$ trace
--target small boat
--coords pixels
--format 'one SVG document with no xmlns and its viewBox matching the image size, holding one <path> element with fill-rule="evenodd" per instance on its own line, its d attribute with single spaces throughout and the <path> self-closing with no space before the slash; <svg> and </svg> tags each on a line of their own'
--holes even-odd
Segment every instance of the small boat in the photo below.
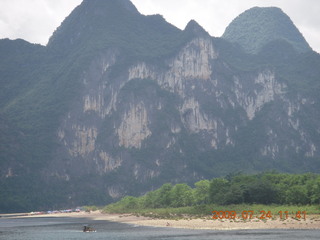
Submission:
<svg viewBox="0 0 320 240">
<path fill-rule="evenodd" d="M 84 225 L 86 226 L 83 227 L 83 232 L 95 232 L 97 231 L 93 228 L 89 226 Z"/>
</svg>

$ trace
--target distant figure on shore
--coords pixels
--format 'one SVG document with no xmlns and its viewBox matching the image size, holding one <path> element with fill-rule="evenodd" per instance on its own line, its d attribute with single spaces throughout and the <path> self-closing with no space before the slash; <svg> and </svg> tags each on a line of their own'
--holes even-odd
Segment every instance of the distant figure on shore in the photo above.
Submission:
<svg viewBox="0 0 320 240">
<path fill-rule="evenodd" d="M 171 223 L 167 222 L 166 226 L 170 226 L 170 224 Z"/>
</svg>

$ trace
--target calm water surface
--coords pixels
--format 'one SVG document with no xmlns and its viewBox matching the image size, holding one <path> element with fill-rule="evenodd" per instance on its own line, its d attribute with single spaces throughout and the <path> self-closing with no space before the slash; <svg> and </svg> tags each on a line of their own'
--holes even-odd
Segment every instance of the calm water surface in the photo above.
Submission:
<svg viewBox="0 0 320 240">
<path fill-rule="evenodd" d="M 80 240 L 84 239 L 97 240 L 103 239 L 114 240 L 136 240 L 140 239 L 153 240 L 212 240 L 221 240 L 230 239 L 234 240 L 262 239 L 266 240 L 271 239 L 291 240 L 312 239 L 320 240 L 320 230 L 247 230 L 225 231 L 203 230 L 192 230 L 164 228 L 141 227 L 132 225 L 115 223 L 104 221 L 96 221 L 85 219 L 57 218 L 50 218 L 8 219 L 0 218 L 0 240 Z M 83 233 L 81 230 L 84 225 L 90 225 L 98 231 L 94 233 Z"/>
</svg>

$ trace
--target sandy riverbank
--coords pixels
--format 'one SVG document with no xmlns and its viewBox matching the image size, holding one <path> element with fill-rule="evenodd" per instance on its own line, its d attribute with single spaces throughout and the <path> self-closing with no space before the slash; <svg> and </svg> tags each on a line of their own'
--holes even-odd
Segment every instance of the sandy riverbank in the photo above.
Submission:
<svg viewBox="0 0 320 240">
<path fill-rule="evenodd" d="M 231 220 L 214 220 L 209 217 L 201 219 L 183 219 L 177 220 L 157 219 L 153 219 L 142 217 L 138 217 L 130 215 L 124 215 L 98 214 L 94 217 L 93 215 L 92 217 L 97 220 L 106 220 L 124 223 L 126 223 L 144 226 L 161 227 L 185 228 L 190 229 L 205 229 L 226 230 L 249 229 L 320 229 L 320 216 L 309 216 L 308 219 L 299 221 L 292 218 L 287 219 L 282 221 L 279 219 L 264 221 L 257 219 L 253 219 L 249 221 L 245 221 L 238 219 L 235 221 Z"/>
<path fill-rule="evenodd" d="M 145 217 L 138 217 L 128 214 L 104 214 L 98 211 L 90 213 L 83 212 L 77 213 L 62 213 L 46 215 L 18 216 L 16 217 L 63 217 L 84 218 L 88 218 L 94 220 L 101 220 L 145 226 L 158 227 L 183 228 L 188 229 L 201 229 L 224 230 L 254 229 L 320 229 L 320 215 L 308 215 L 306 220 L 297 220 L 290 217 L 286 220 L 275 219 L 264 221 L 256 218 L 246 221 L 240 219 L 232 220 L 214 220 L 209 217 L 201 219 L 182 219 L 178 220 L 158 219 L 153 219 Z M 4 214 L 2 217 L 6 217 Z"/>
</svg>

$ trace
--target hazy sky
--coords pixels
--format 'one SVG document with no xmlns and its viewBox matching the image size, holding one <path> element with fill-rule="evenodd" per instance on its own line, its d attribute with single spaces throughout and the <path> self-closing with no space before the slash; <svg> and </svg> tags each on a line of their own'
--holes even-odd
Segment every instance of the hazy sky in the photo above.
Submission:
<svg viewBox="0 0 320 240">
<path fill-rule="evenodd" d="M 180 28 L 183 29 L 190 19 L 194 19 L 202 26 L 213 36 L 217 37 L 221 36 L 228 25 L 234 18 L 244 11 L 255 6 L 276 6 L 281 8 L 292 20 L 302 33 L 308 42 L 315 51 L 320 52 L 320 0 L 131 0 L 142 14 L 160 14 L 164 16 L 167 21 Z M 83 0 L 0 0 L 0 38 L 9 38 L 11 39 L 22 38 L 30 42 L 39 43 L 45 45 L 55 29 L 59 26 L 64 19 Z"/>
</svg>

